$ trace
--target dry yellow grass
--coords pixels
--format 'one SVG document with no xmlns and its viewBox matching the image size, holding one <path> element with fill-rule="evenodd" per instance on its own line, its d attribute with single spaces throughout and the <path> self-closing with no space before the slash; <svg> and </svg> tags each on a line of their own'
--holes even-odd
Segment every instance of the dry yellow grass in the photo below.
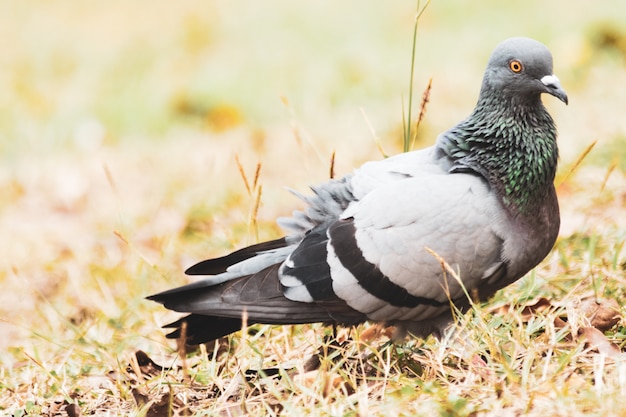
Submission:
<svg viewBox="0 0 626 417">
<path fill-rule="evenodd" d="M 401 95 L 407 95 L 413 4 L 347 1 L 300 4 L 285 1 L 212 3 L 189 0 L 170 4 L 149 2 L 78 3 L 67 0 L 53 3 L 38 1 L 9 4 L 0 16 L 0 32 L 5 41 L 0 56 L 0 189 L 0 414 L 35 415 L 167 415 L 167 408 L 184 415 L 309 415 L 620 416 L 626 388 L 626 363 L 605 340 L 624 350 L 626 334 L 623 303 L 626 280 L 626 129 L 622 112 L 626 98 L 624 4 L 609 0 L 581 13 L 564 1 L 503 6 L 493 0 L 482 6 L 432 2 L 418 32 L 416 79 L 418 94 L 433 76 L 428 112 L 419 127 L 418 146 L 431 143 L 437 133 L 464 117 L 474 103 L 484 63 L 493 45 L 507 36 L 523 34 L 541 39 L 554 51 L 556 71 L 570 94 L 570 107 L 548 105 L 560 128 L 562 231 L 553 253 L 532 274 L 459 320 L 458 336 L 438 341 L 432 338 L 393 345 L 369 326 L 340 332 L 341 348 L 335 348 L 327 339 L 331 331 L 320 326 L 255 327 L 255 334 L 234 336 L 224 349 L 190 354 L 184 363 L 158 327 L 176 316 L 143 299 L 146 295 L 185 282 L 182 270 L 196 260 L 224 253 L 258 239 L 249 223 L 258 203 L 253 184 L 257 165 L 262 164 L 257 184 L 262 190 L 256 229 L 261 240 L 281 234 L 273 220 L 299 206 L 283 187 L 300 189 L 328 178 L 331 156 L 336 151 L 334 170 L 340 176 L 367 159 L 380 158 L 370 123 L 387 154 L 400 150 Z M 595 297 L 616 302 L 618 320 L 599 340 L 580 330 L 591 327 L 577 301 Z M 280 375 L 243 381 L 247 370 L 278 367 Z M 327 350 L 318 371 L 306 367 L 311 355 L 322 346 Z M 593 140 L 599 142 L 571 176 L 566 174 Z M 159 369 L 136 353 L 140 349 L 166 370 Z M 524 309 L 542 299 L 550 300 L 546 308 Z M 236 155 L 249 181 L 249 193 L 240 175 Z"/>
</svg>

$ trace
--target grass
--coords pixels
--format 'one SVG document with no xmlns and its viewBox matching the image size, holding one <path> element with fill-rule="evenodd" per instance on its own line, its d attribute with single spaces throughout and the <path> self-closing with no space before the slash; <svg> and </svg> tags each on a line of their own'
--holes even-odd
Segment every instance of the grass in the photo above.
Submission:
<svg viewBox="0 0 626 417">
<path fill-rule="evenodd" d="M 195 261 L 281 234 L 273 220 L 300 206 L 282 187 L 305 190 L 307 185 L 349 172 L 365 160 L 381 158 L 377 144 L 391 155 L 402 149 L 402 97 L 405 93 L 416 4 L 345 1 L 294 5 L 286 1 L 214 3 L 186 0 L 173 7 L 146 1 L 79 4 L 68 0 L 53 3 L 37 1 L 15 4 L 0 16 L 0 30 L 9 41 L 0 55 L 0 186 L 0 254 L 0 415 L 101 415 L 166 416 L 171 409 L 179 415 L 332 415 L 517 416 L 522 415 L 619 416 L 626 391 L 624 292 L 626 276 L 626 179 L 621 85 L 626 83 L 623 71 L 624 5 L 610 0 L 580 14 L 563 1 L 504 6 L 491 0 L 482 7 L 432 2 L 420 21 L 415 64 L 415 91 L 424 91 L 432 78 L 427 112 L 416 136 L 417 147 L 432 143 L 436 134 L 466 116 L 473 105 L 485 61 L 493 45 L 509 35 L 526 34 L 543 40 L 555 53 L 555 71 L 570 94 L 570 107 L 545 99 L 560 130 L 561 163 L 557 181 L 563 224 L 555 249 L 535 271 L 459 319 L 457 336 L 390 344 L 385 333 L 370 324 L 339 332 L 339 347 L 331 342 L 331 330 L 322 326 L 254 327 L 253 332 L 231 336 L 227 343 L 181 356 L 159 327 L 177 316 L 143 299 L 146 295 L 187 281 L 181 271 Z M 600 328 L 582 302 L 599 299 L 618 319 L 598 337 L 583 329 Z M 275 369 L 279 375 L 246 379 L 246 370 Z M 307 365 L 318 347 L 326 348 L 318 370 Z M 587 157 L 579 158 L 597 140 Z"/>
</svg>

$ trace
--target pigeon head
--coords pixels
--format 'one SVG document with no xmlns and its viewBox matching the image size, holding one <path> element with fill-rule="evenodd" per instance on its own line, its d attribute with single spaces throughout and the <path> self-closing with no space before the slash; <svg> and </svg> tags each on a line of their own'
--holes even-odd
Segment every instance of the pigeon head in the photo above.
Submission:
<svg viewBox="0 0 626 417">
<path fill-rule="evenodd" d="M 547 93 L 556 97 L 567 104 L 568 98 L 553 70 L 552 55 L 542 43 L 528 38 L 516 37 L 504 41 L 495 48 L 488 62 L 477 104 L 471 115 L 441 136 L 437 143 L 441 150 L 451 161 L 454 171 L 462 172 L 471 171 L 483 176 L 490 184 L 503 203 L 511 213 L 532 218 L 541 208 L 544 197 L 552 192 L 558 157 L 557 134 L 554 122 L 541 101 L 541 94 Z"/>
<path fill-rule="evenodd" d="M 532 38 L 516 37 L 505 40 L 496 47 L 489 60 L 485 74 L 481 96 L 496 94 L 503 98 L 507 98 L 512 102 L 520 102 L 535 103 L 542 93 L 547 93 L 556 97 L 567 105 L 568 101 L 567 93 L 562 89 L 559 79 L 553 74 L 553 66 L 552 55 L 546 46 Z"/>
</svg>

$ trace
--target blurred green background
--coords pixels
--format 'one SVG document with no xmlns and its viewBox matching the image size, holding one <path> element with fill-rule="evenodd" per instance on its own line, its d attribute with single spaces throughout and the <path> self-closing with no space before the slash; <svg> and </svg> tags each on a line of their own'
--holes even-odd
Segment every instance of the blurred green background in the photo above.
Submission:
<svg viewBox="0 0 626 417">
<path fill-rule="evenodd" d="M 92 1 L 64 1 L 2 1 L 0 67 L 0 146 L 5 162 L 26 153 L 50 152 L 76 147 L 89 150 L 100 145 L 113 145 L 132 140 L 176 140 L 182 130 L 219 131 L 239 126 L 255 129 L 289 125 L 293 112 L 314 138 L 332 137 L 339 142 L 347 132 L 356 132 L 361 139 L 369 135 L 360 107 L 383 139 L 396 140 L 402 113 L 400 98 L 408 96 L 411 36 L 416 4 L 412 1 L 240 1 Z M 526 35 L 547 43 L 555 55 L 555 70 L 571 97 L 571 108 L 563 108 L 547 100 L 562 132 L 562 148 L 567 156 L 573 136 L 575 148 L 592 139 L 611 140 L 625 136 L 622 109 L 626 96 L 626 4 L 619 0 L 590 3 L 560 1 L 493 2 L 433 1 L 420 23 L 417 48 L 416 93 L 418 98 L 429 77 L 434 77 L 428 117 L 428 140 L 466 115 L 474 104 L 486 59 L 495 45 L 508 36 Z M 279 97 L 287 97 L 291 108 L 288 112 Z"/>
</svg>

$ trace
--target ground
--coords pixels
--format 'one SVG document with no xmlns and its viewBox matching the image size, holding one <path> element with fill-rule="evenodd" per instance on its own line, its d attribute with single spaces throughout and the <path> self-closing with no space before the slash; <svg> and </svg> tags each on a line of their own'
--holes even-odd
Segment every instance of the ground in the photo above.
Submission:
<svg viewBox="0 0 626 417">
<path fill-rule="evenodd" d="M 61 2 L 32 1 L 6 4 L 0 20 L 3 45 L 0 51 L 0 255 L 0 412 L 12 415 L 281 415 L 621 416 L 626 390 L 624 291 L 626 287 L 626 126 L 622 114 L 626 96 L 626 7 L 617 0 L 592 5 L 583 13 L 565 0 L 514 4 L 432 2 L 420 20 L 416 48 L 415 95 L 417 103 L 432 76 L 432 87 L 426 115 L 419 129 L 416 147 L 428 146 L 439 133 L 465 117 L 474 105 L 485 63 L 495 44 L 509 36 L 526 35 L 542 41 L 553 51 L 556 72 L 570 97 L 569 107 L 548 96 L 544 99 L 559 128 L 560 166 L 556 181 L 562 213 L 562 228 L 555 249 L 531 274 L 458 319 L 457 332 L 448 338 L 409 339 L 393 345 L 382 329 L 369 325 L 339 332 L 334 342 L 331 329 L 320 326 L 260 327 L 184 356 L 159 327 L 178 316 L 143 298 L 150 294 L 188 281 L 181 271 L 194 262 L 281 234 L 273 219 L 300 207 L 284 186 L 300 190 L 329 178 L 331 155 L 335 153 L 334 171 L 341 176 L 365 161 L 400 152 L 403 105 L 407 103 L 415 2 L 335 1 L 296 3 L 282 0 L 215 2 L 184 0 L 174 5 L 149 1 Z M 324 351 L 319 366 L 313 364 L 317 349 Z M 257 375 L 245 374 L 250 370 L 267 370 Z"/>
</svg>

